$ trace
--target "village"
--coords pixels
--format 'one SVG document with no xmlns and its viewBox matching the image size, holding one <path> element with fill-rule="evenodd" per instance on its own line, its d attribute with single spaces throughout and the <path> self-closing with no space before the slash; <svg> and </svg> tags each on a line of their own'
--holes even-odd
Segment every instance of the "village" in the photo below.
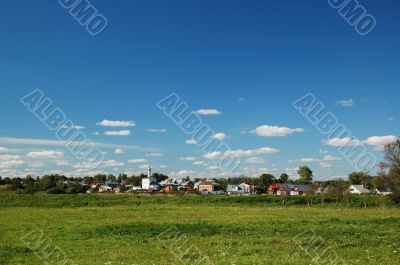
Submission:
<svg viewBox="0 0 400 265">
<path fill-rule="evenodd" d="M 158 193 L 170 194 L 175 193 L 191 194 L 210 195 L 236 195 L 247 196 L 260 194 L 256 186 L 248 183 L 232 184 L 227 184 L 225 187 L 213 179 L 203 179 L 196 181 L 192 181 L 189 177 L 181 179 L 169 178 L 159 182 L 151 173 L 151 168 L 149 167 L 147 176 L 142 179 L 141 186 L 126 185 L 116 182 L 94 183 L 89 183 L 87 193 L 147 193 L 151 194 Z M 265 187 L 264 195 L 291 196 L 299 196 L 328 194 L 329 188 L 321 185 L 307 184 L 277 183 L 273 183 Z M 350 185 L 344 192 L 353 195 L 369 194 L 384 195 L 389 195 L 393 193 L 388 188 L 375 188 L 369 189 L 361 185 Z"/>
</svg>

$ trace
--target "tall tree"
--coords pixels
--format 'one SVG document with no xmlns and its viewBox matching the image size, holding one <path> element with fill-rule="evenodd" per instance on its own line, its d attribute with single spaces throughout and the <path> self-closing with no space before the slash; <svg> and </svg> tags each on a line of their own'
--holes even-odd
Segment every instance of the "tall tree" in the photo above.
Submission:
<svg viewBox="0 0 400 265">
<path fill-rule="evenodd" d="M 299 183 L 302 184 L 311 184 L 313 180 L 313 173 L 310 168 L 306 166 L 301 166 L 297 172 L 300 176 Z"/>
</svg>

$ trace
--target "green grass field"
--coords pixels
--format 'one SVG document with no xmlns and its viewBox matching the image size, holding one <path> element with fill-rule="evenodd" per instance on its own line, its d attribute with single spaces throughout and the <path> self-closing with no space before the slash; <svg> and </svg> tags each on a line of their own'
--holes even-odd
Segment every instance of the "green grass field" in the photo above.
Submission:
<svg viewBox="0 0 400 265">
<path fill-rule="evenodd" d="M 118 195 L 111 196 L 93 195 L 48 195 L 0 195 L 0 264 L 46 264 L 62 264 L 54 253 L 47 259 L 44 254 L 58 246 L 74 264 L 195 264 L 203 258 L 202 264 L 333 264 L 334 255 L 341 259 L 337 264 L 400 264 L 400 210 L 393 206 L 377 204 L 370 208 L 337 206 L 333 204 L 322 206 L 285 206 L 269 203 L 265 197 L 257 196 L 253 198 L 223 197 L 215 199 L 210 197 L 177 198 Z M 33 244 L 40 241 L 32 231 L 43 231 L 42 239 L 52 240 L 39 244 Z M 310 245 L 311 231 L 315 233 L 316 243 Z M 29 248 L 20 238 L 36 246 Z M 304 232 L 303 236 L 295 237 Z"/>
</svg>

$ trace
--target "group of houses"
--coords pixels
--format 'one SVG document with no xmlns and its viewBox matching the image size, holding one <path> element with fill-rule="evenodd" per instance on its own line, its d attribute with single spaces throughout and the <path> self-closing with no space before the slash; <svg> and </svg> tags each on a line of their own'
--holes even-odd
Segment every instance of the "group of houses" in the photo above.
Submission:
<svg viewBox="0 0 400 265">
<path fill-rule="evenodd" d="M 228 184 L 225 191 L 223 186 L 213 180 L 205 179 L 195 182 L 194 182 L 189 179 L 177 179 L 171 178 L 158 182 L 156 178 L 152 175 L 151 169 L 149 166 L 147 177 L 143 178 L 142 181 L 141 186 L 127 185 L 113 182 L 108 182 L 99 184 L 95 183 L 90 184 L 91 189 L 101 193 L 141 192 L 145 193 L 160 192 L 170 193 L 178 191 L 189 192 L 196 192 L 201 194 L 216 195 L 224 194 L 231 195 L 241 195 L 246 196 L 256 194 L 256 187 L 245 183 L 237 184 Z M 275 183 L 267 186 L 267 194 L 271 195 L 286 196 L 298 196 L 314 194 L 324 194 L 328 193 L 328 188 L 318 187 L 314 187 L 311 185 L 304 185 L 284 183 Z M 371 194 L 388 195 L 392 193 L 387 189 L 375 189 L 372 191 L 366 188 L 362 185 L 351 185 L 348 190 L 348 193 L 357 195 L 364 194 Z"/>
</svg>

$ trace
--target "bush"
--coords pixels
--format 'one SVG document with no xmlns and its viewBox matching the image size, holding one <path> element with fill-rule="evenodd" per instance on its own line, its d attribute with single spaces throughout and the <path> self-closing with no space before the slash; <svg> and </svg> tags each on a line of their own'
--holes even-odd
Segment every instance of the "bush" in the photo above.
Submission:
<svg viewBox="0 0 400 265">
<path fill-rule="evenodd" d="M 47 193 L 50 194 L 63 194 L 65 193 L 64 190 L 57 188 L 59 187 L 53 187 L 55 188 L 51 188 L 47 190 Z"/>
</svg>

